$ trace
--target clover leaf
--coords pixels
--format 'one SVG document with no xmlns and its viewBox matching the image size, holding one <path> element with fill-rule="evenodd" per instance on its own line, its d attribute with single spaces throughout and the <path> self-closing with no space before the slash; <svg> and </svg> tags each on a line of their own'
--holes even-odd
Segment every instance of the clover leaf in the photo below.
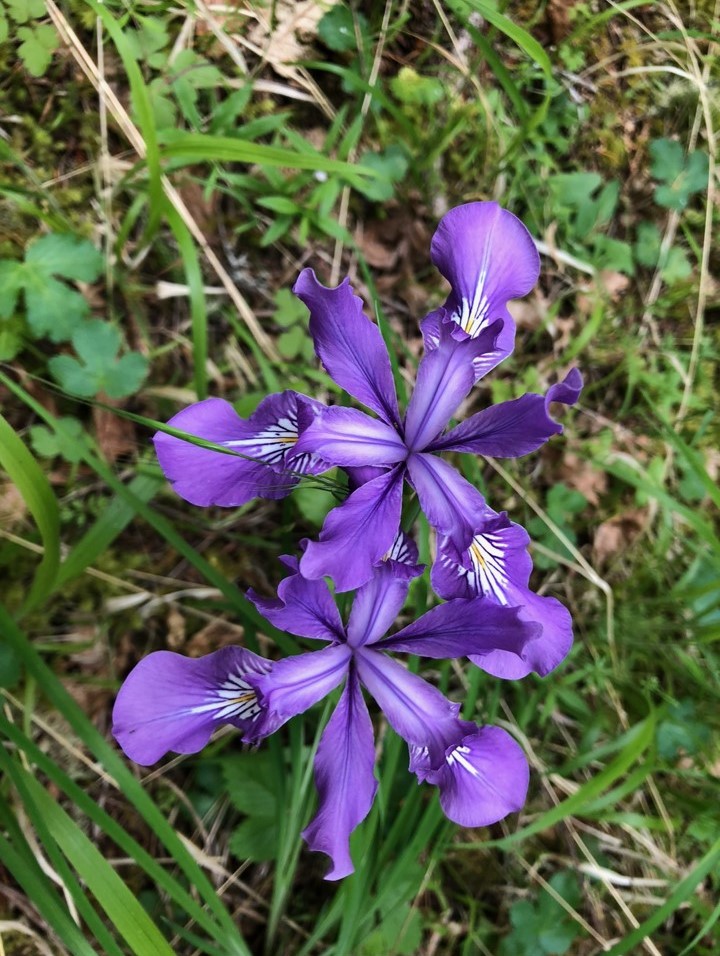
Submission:
<svg viewBox="0 0 720 956">
<path fill-rule="evenodd" d="M 90 282 L 96 280 L 102 271 L 103 261 L 101 254 L 89 241 L 67 234 L 49 234 L 34 241 L 27 249 L 24 262 L 6 260 L 0 262 L 0 287 L 3 293 L 0 303 L 0 319 L 9 319 L 16 309 L 19 293 L 24 292 L 27 321 L 33 334 L 38 338 L 46 336 L 55 343 L 68 340 L 77 326 L 89 313 L 89 307 L 83 296 L 60 279 Z"/>
<path fill-rule="evenodd" d="M 578 926 L 555 899 L 546 891 L 542 889 L 536 902 L 521 899 L 512 905 L 510 911 L 511 932 L 502 940 L 499 951 L 500 956 L 561 956 L 566 953 L 578 935 Z M 578 907 L 580 900 L 579 888 L 575 876 L 568 872 L 561 872 L 554 875 L 549 882 L 553 890 L 573 907 Z"/>
<path fill-rule="evenodd" d="M 655 199 L 658 204 L 669 209 L 680 211 L 686 207 L 692 195 L 705 190 L 707 183 L 709 162 L 707 154 L 702 151 L 694 151 L 685 156 L 681 143 L 666 139 L 659 139 L 650 143 L 651 165 L 651 174 L 662 184 L 655 187 Z"/>
<path fill-rule="evenodd" d="M 82 397 L 91 397 L 101 392 L 105 393 L 111 398 L 122 398 L 134 393 L 139 387 L 147 373 L 148 361 L 140 353 L 130 352 L 118 357 L 122 340 L 121 334 L 115 326 L 100 320 L 88 320 L 77 328 L 72 337 L 72 344 L 79 358 L 66 355 L 55 356 L 47 363 L 51 373 L 66 391 Z"/>
<path fill-rule="evenodd" d="M 61 457 L 71 464 L 75 464 L 82 460 L 85 443 L 85 434 L 81 422 L 71 416 L 64 416 L 57 419 L 55 423 L 55 432 L 43 425 L 37 425 L 30 428 L 30 438 L 34 451 L 39 455 L 49 458 Z"/>
</svg>

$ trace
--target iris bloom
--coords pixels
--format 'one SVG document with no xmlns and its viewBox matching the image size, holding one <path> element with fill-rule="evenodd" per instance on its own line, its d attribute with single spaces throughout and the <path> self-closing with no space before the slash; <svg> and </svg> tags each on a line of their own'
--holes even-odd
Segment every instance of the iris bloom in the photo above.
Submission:
<svg viewBox="0 0 720 956">
<path fill-rule="evenodd" d="M 307 710 L 344 682 L 340 699 L 322 735 L 315 759 L 315 779 L 319 795 L 318 811 L 302 835 L 312 850 L 325 852 L 333 861 L 327 879 L 338 879 L 354 871 L 349 850 L 349 835 L 369 813 L 376 790 L 373 728 L 360 685 L 376 699 L 391 726 L 409 743 L 410 769 L 419 779 L 439 787 L 441 808 L 451 820 L 468 827 L 489 825 L 522 808 L 528 784 L 528 766 L 521 747 L 504 729 L 479 725 L 458 718 L 460 707 L 388 655 L 393 652 L 436 658 L 467 656 L 480 657 L 498 651 L 521 659 L 532 646 L 540 627 L 520 619 L 519 609 L 503 607 L 485 598 L 452 599 L 389 637 L 384 636 L 404 603 L 411 578 L 422 572 L 413 543 L 399 536 L 390 553 L 356 595 L 345 625 L 325 581 L 303 579 L 294 559 L 284 559 L 292 573 L 280 583 L 275 601 L 249 595 L 263 615 L 278 628 L 325 644 L 324 648 L 271 663 L 242 648 L 228 647 L 194 661 L 166 651 L 151 654 L 137 665 L 121 688 L 113 713 L 113 733 L 127 755 L 141 764 L 152 763 L 169 750 L 192 754 L 206 745 L 214 729 L 225 722 L 238 727 L 247 743 L 265 738 L 292 717 Z"/>
<path fill-rule="evenodd" d="M 209 399 L 180 412 L 168 424 L 247 456 L 223 455 L 162 433 L 154 437 L 160 464 L 176 491 L 194 504 L 235 506 L 257 496 L 278 498 L 288 493 L 302 474 L 314 475 L 335 465 L 346 468 L 361 486 L 329 514 L 317 542 L 310 542 L 300 564 L 303 575 L 315 579 L 330 574 L 340 592 L 359 587 L 371 577 L 373 567 L 390 548 L 399 528 L 404 478 L 411 484 L 430 523 L 461 551 L 470 545 L 473 531 L 489 512 L 482 495 L 438 455 L 455 451 L 510 457 L 529 453 L 562 429 L 548 414 L 551 401 L 572 404 L 578 397 L 582 381 L 576 369 L 544 396 L 533 394 L 486 409 L 449 431 L 443 431 L 475 382 L 511 352 L 516 329 L 506 306 L 509 299 L 526 294 L 538 278 L 539 258 L 530 234 L 515 216 L 491 202 L 465 204 L 450 211 L 441 221 L 431 243 L 431 258 L 452 286 L 448 300 L 422 322 L 426 353 L 420 364 L 416 386 L 405 415 L 400 415 L 389 357 L 378 327 L 363 314 L 362 301 L 353 295 L 347 280 L 334 290 L 323 287 L 309 268 L 302 272 L 293 290 L 310 308 L 310 331 L 317 354 L 334 381 L 378 417 L 345 407 L 328 407 L 292 392 L 269 396 L 246 422 L 221 399 Z"/>
</svg>

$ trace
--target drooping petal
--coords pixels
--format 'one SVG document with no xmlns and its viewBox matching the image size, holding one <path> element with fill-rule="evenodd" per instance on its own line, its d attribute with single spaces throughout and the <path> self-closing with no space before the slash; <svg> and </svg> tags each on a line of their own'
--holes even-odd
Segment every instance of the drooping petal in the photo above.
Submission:
<svg viewBox="0 0 720 956">
<path fill-rule="evenodd" d="M 369 581 L 358 590 L 354 599 L 347 627 L 348 642 L 351 646 L 356 647 L 376 641 L 383 636 L 395 620 L 407 597 L 411 576 L 404 572 L 405 566 L 386 560 L 376 566 Z"/>
<path fill-rule="evenodd" d="M 350 854 L 349 839 L 352 831 L 366 818 L 378 787 L 373 772 L 375 758 L 372 723 L 354 669 L 351 668 L 343 694 L 321 737 L 314 765 L 316 786 L 319 794 L 319 803 L 316 815 L 301 834 L 311 850 L 323 852 L 331 858 L 332 867 L 324 879 L 337 880 L 351 874 L 354 870 Z"/>
<path fill-rule="evenodd" d="M 412 673 L 395 660 L 377 651 L 374 646 L 365 646 L 356 652 L 355 657 L 359 678 L 382 709 L 392 728 L 412 746 L 420 749 L 427 754 L 432 767 L 439 766 L 447 748 L 458 739 L 464 723 L 458 719 L 460 705 L 449 701 L 435 688 L 420 677 Z"/>
<path fill-rule="evenodd" d="M 477 666 L 493 676 L 503 679 L 520 679 L 532 672 L 544 677 L 561 663 L 570 651 L 573 641 L 572 619 L 569 612 L 559 600 L 548 596 L 540 596 L 529 590 L 511 587 L 508 592 L 508 600 L 521 605 L 517 608 L 520 620 L 541 629 L 536 639 L 530 642 L 519 657 L 499 649 L 482 655 L 469 655 L 469 659 Z"/>
<path fill-rule="evenodd" d="M 395 429 L 383 422 L 355 409 L 338 406 L 333 406 L 322 410 L 299 438 L 295 453 L 304 452 L 316 455 L 337 466 L 379 466 L 392 465 L 405 459 L 408 453 L 406 447 Z"/>
<path fill-rule="evenodd" d="M 457 549 L 450 540 L 445 538 L 439 538 L 437 557 L 431 572 L 432 586 L 436 593 L 446 600 L 459 597 L 469 598 L 485 595 L 493 598 L 503 604 L 513 604 L 506 598 L 509 582 L 519 587 L 527 587 L 532 569 L 532 561 L 527 549 L 531 539 L 523 527 L 510 521 L 505 511 L 499 514 L 488 508 L 480 522 L 473 530 L 473 537 L 468 549 Z"/>
<path fill-rule="evenodd" d="M 352 652 L 346 643 L 341 643 L 316 651 L 285 658 L 273 663 L 270 672 L 248 678 L 249 682 L 256 693 L 262 710 L 261 716 L 254 727 L 251 739 L 255 741 L 269 735 L 290 718 L 305 711 L 322 699 L 339 685 L 347 673 Z"/>
<path fill-rule="evenodd" d="M 335 642 L 344 640 L 345 632 L 338 609 L 325 581 L 321 579 L 311 580 L 305 578 L 301 575 L 295 561 L 294 573 L 282 580 L 278 586 L 276 599 L 264 598 L 251 589 L 247 592 L 247 596 L 263 616 L 278 628 L 294 635 L 326 641 Z"/>
<path fill-rule="evenodd" d="M 364 315 L 362 299 L 354 295 L 347 278 L 337 288 L 328 288 L 319 283 L 312 269 L 302 270 L 292 290 L 310 310 L 310 332 L 314 340 L 316 353 L 335 382 L 391 425 L 399 426 L 399 412 L 389 356 L 378 327 Z"/>
<path fill-rule="evenodd" d="M 522 747 L 504 730 L 494 726 L 484 726 L 465 736 L 454 746 L 448 748 L 443 764 L 437 770 L 421 775 L 425 780 L 439 787 L 441 806 L 447 817 L 459 825 L 466 827 L 488 826 L 521 809 L 525 802 L 529 781 L 529 767 Z"/>
<path fill-rule="evenodd" d="M 484 497 L 451 466 L 435 455 L 425 454 L 412 454 L 407 463 L 409 476 L 418 495 L 422 509 L 431 525 L 441 534 L 449 535 L 459 549 L 469 546 L 474 529 L 481 523 L 486 507 Z"/>
<path fill-rule="evenodd" d="M 379 650 L 412 654 L 439 659 L 488 654 L 500 650 L 508 656 L 516 658 L 521 666 L 529 646 L 541 633 L 540 625 L 521 619 L 518 608 L 503 607 L 484 597 L 469 600 L 456 599 L 431 609 L 411 624 L 394 635 L 384 639 L 374 646 Z"/>
<path fill-rule="evenodd" d="M 472 202 L 451 209 L 441 220 L 431 242 L 431 259 L 453 287 L 444 307 L 452 319 L 465 334 L 474 336 L 496 319 L 506 320 L 506 334 L 514 335 L 514 325 L 507 309 L 508 300 L 526 295 L 536 283 L 539 273 L 539 256 L 531 235 L 519 219 L 494 202 Z"/>
<path fill-rule="evenodd" d="M 247 740 L 262 713 L 256 695 L 247 678 L 267 673 L 271 663 L 243 648 L 230 646 L 196 659 L 167 651 L 152 652 L 137 664 L 121 686 L 113 710 L 112 732 L 121 748 L 130 759 L 142 765 L 150 765 L 170 751 L 185 754 L 196 753 L 206 745 L 214 731 L 222 724 L 231 724 L 241 730 Z"/>
<path fill-rule="evenodd" d="M 472 387 L 476 379 L 473 363 L 476 358 L 492 350 L 499 331 L 500 324 L 496 323 L 480 332 L 477 337 L 456 341 L 447 331 L 447 324 L 442 326 L 439 346 L 425 355 L 419 365 L 416 385 L 408 406 L 405 425 L 405 438 L 407 447 L 415 451 L 422 451 L 445 428 L 453 414 Z"/>
<path fill-rule="evenodd" d="M 167 424 L 176 429 L 225 447 L 236 454 L 227 454 L 202 447 L 159 431 L 153 439 L 161 468 L 177 493 L 190 503 L 201 506 L 218 505 L 234 508 L 257 497 L 282 498 L 290 492 L 298 480 L 297 472 L 313 473 L 317 470 L 325 470 L 328 466 L 308 457 L 289 466 L 288 457 L 298 439 L 298 402 L 301 397 L 290 390 L 266 397 L 248 420 L 242 419 L 228 402 L 214 397 L 195 404 L 176 414 Z"/>
<path fill-rule="evenodd" d="M 521 621 L 537 623 L 542 629 L 541 634 L 524 649 L 520 657 L 500 649 L 479 655 L 469 655 L 472 662 L 494 676 L 506 679 L 519 679 L 531 672 L 544 676 L 556 667 L 568 654 L 573 640 L 571 615 L 556 598 L 539 596 L 527 587 L 532 563 L 526 549 L 529 539 L 523 528 L 509 521 L 506 514 L 495 515 L 491 514 L 475 534 L 468 550 L 460 551 L 446 538 L 438 542 L 438 556 L 433 566 L 431 578 L 434 590 L 444 598 L 484 596 L 500 605 L 517 608 Z"/>
<path fill-rule="evenodd" d="M 562 426 L 549 415 L 549 406 L 553 401 L 572 406 L 577 402 L 582 388 L 582 377 L 577 369 L 572 369 L 563 381 L 552 386 L 544 396 L 531 392 L 518 399 L 498 404 L 474 415 L 431 444 L 429 449 L 434 451 L 447 450 L 466 452 L 497 457 L 517 457 L 536 450 L 549 438 L 562 432 Z"/>
<path fill-rule="evenodd" d="M 300 563 L 301 572 L 307 578 L 331 577 L 335 583 L 336 590 L 340 592 L 360 587 L 372 576 L 374 566 L 391 547 L 400 524 L 403 469 L 396 466 L 390 471 L 368 482 L 352 493 L 344 503 L 330 512 L 326 518 L 317 542 L 309 541 Z"/>
</svg>

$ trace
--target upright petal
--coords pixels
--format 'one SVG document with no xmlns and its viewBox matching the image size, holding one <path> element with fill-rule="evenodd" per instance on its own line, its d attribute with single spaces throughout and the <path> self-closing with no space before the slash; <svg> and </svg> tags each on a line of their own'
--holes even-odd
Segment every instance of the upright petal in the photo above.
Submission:
<svg viewBox="0 0 720 956">
<path fill-rule="evenodd" d="M 366 483 L 351 494 L 344 503 L 328 514 L 317 542 L 309 541 L 300 563 L 301 572 L 307 578 L 331 577 L 335 583 L 336 590 L 340 592 L 360 587 L 372 576 L 374 566 L 392 546 L 400 524 L 403 469 L 396 466 L 390 471 Z"/>
<path fill-rule="evenodd" d="M 322 409 L 299 438 L 295 451 L 317 455 L 336 466 L 381 466 L 395 464 L 405 459 L 408 453 L 405 445 L 395 429 L 382 421 L 371 417 L 360 410 L 338 406 Z"/>
<path fill-rule="evenodd" d="M 491 325 L 482 329 L 482 335 L 490 328 L 497 329 L 492 344 L 485 343 L 482 349 L 477 350 L 472 357 L 475 384 L 512 353 L 515 341 L 515 325 L 509 314 L 504 318 L 498 319 Z M 420 323 L 425 351 L 429 353 L 440 346 L 442 342 L 448 338 L 456 342 L 462 342 L 473 337 L 464 332 L 445 308 L 439 308 L 428 314 Z"/>
<path fill-rule="evenodd" d="M 249 682 L 255 691 L 262 710 L 261 716 L 254 727 L 251 739 L 255 741 L 267 736 L 292 717 L 307 710 L 326 696 L 339 685 L 347 673 L 351 656 L 350 648 L 344 643 L 330 646 L 321 650 L 285 658 L 273 663 L 270 672 L 251 676 Z"/>
<path fill-rule="evenodd" d="M 314 340 L 316 353 L 335 382 L 391 425 L 399 426 L 399 412 L 389 356 L 378 327 L 364 315 L 362 299 L 354 295 L 347 278 L 337 288 L 328 288 L 319 283 L 312 269 L 307 268 L 300 273 L 293 290 L 310 310 L 310 332 Z"/>
<path fill-rule="evenodd" d="M 514 327 L 507 308 L 507 300 L 526 295 L 536 283 L 539 273 L 539 256 L 531 235 L 519 219 L 494 202 L 472 202 L 451 209 L 440 222 L 431 244 L 431 259 L 453 287 L 444 306 L 453 320 L 467 335 L 474 336 L 496 319 L 506 320 L 508 330 Z"/>
<path fill-rule="evenodd" d="M 407 460 L 409 476 L 418 495 L 422 509 L 431 525 L 441 534 L 449 535 L 459 549 L 468 547 L 472 538 L 473 531 L 481 522 L 486 510 L 484 497 L 451 466 L 435 455 L 423 454 L 414 454 Z"/>
<path fill-rule="evenodd" d="M 159 431 L 153 439 L 161 468 L 177 493 L 192 504 L 203 506 L 216 505 L 236 507 L 257 497 L 280 498 L 288 494 L 298 481 L 297 472 L 313 472 L 313 465 L 320 463 L 310 460 L 289 465 L 287 459 L 298 439 L 298 396 L 292 390 L 267 396 L 248 420 L 242 419 L 228 402 L 214 397 L 195 404 L 176 414 L 167 424 L 181 431 L 225 447 L 234 454 L 211 450 Z"/>
<path fill-rule="evenodd" d="M 372 576 L 356 593 L 347 626 L 348 641 L 351 646 L 357 647 L 367 643 L 372 643 L 382 637 L 394 622 L 406 599 L 411 578 L 405 571 L 405 567 L 397 562 L 385 560 L 374 568 Z"/>
<path fill-rule="evenodd" d="M 319 805 L 316 815 L 301 834 L 311 850 L 325 853 L 331 858 L 332 867 L 324 879 L 337 880 L 351 874 L 354 870 L 350 855 L 349 840 L 351 833 L 369 813 L 377 788 L 377 784 L 373 772 L 375 758 L 372 725 L 357 677 L 351 667 L 347 683 L 339 702 L 322 735 L 314 763 L 316 785 L 319 795 Z"/>
<path fill-rule="evenodd" d="M 421 778 L 439 787 L 441 806 L 447 817 L 459 825 L 466 827 L 488 826 L 521 809 L 525 802 L 529 781 L 529 767 L 522 748 L 505 730 L 493 726 L 478 727 L 448 749 L 443 763 L 436 771 L 423 773 Z"/>
<path fill-rule="evenodd" d="M 549 415 L 549 406 L 553 401 L 572 406 L 577 402 L 582 388 L 582 377 L 577 369 L 572 369 L 563 381 L 552 386 L 544 396 L 531 392 L 518 399 L 498 404 L 474 415 L 431 444 L 429 450 L 435 451 L 448 450 L 500 457 L 519 457 L 535 450 L 551 437 L 562 432 L 562 426 Z"/>
<path fill-rule="evenodd" d="M 466 338 L 460 343 L 446 333 L 446 325 L 441 326 L 440 346 L 425 354 L 419 365 L 416 385 L 408 406 L 405 425 L 405 440 L 409 449 L 421 452 L 445 428 L 453 414 L 472 387 L 476 379 L 473 363 L 475 358 L 492 350 L 499 331 L 499 322 L 480 332 L 476 338 Z"/>
<path fill-rule="evenodd" d="M 243 731 L 245 738 L 252 733 L 261 711 L 255 691 L 248 682 L 248 677 L 265 674 L 270 668 L 270 662 L 240 647 L 226 647 L 195 660 L 166 650 L 155 652 L 142 659 L 129 674 L 120 689 L 113 710 L 113 735 L 127 756 L 141 765 L 150 765 L 170 751 L 185 754 L 196 753 L 206 745 L 215 729 L 222 724 L 231 724 Z"/>
<path fill-rule="evenodd" d="M 458 718 L 460 705 L 449 701 L 437 689 L 390 657 L 377 651 L 373 645 L 364 647 L 356 652 L 355 657 L 359 678 L 380 706 L 393 729 L 413 747 L 418 748 L 426 755 L 431 767 L 440 766 L 447 748 L 457 740 L 464 725 Z"/>
<path fill-rule="evenodd" d="M 521 665 L 531 643 L 541 634 L 541 625 L 520 619 L 519 609 L 503 607 L 484 597 L 469 600 L 456 599 L 431 609 L 407 627 L 374 645 L 377 650 L 415 654 L 426 657 L 439 659 L 488 654 L 500 650 L 510 657 L 516 658 Z"/>
<path fill-rule="evenodd" d="M 263 616 L 275 626 L 294 635 L 332 642 L 343 641 L 346 633 L 335 602 L 325 581 L 321 579 L 311 580 L 304 578 L 296 568 L 294 573 L 282 580 L 278 586 L 277 599 L 264 598 L 251 589 L 247 592 L 247 596 Z"/>
<path fill-rule="evenodd" d="M 460 551 L 447 539 L 440 539 L 431 578 L 434 590 L 444 598 L 484 596 L 500 605 L 517 608 L 520 620 L 541 626 L 542 630 L 538 638 L 527 645 L 519 656 L 500 649 L 477 655 L 468 655 L 473 663 L 494 676 L 506 679 L 519 679 L 531 672 L 544 676 L 556 667 L 568 654 L 573 640 L 571 615 L 557 599 L 537 595 L 527 587 L 532 563 L 525 549 L 529 539 L 524 529 L 510 521 L 504 513 L 499 515 L 490 515 L 474 536 L 470 548 Z"/>
</svg>

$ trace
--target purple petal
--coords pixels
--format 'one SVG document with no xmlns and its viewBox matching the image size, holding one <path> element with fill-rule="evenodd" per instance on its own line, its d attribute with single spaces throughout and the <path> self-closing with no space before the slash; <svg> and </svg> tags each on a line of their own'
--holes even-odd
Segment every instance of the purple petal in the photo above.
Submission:
<svg viewBox="0 0 720 956">
<path fill-rule="evenodd" d="M 449 211 L 440 222 L 431 244 L 431 258 L 453 289 L 444 305 L 453 320 L 467 334 L 473 336 L 497 319 L 506 320 L 508 330 L 514 327 L 507 308 L 507 300 L 526 295 L 536 283 L 539 273 L 539 256 L 531 235 L 519 219 L 493 202 L 474 202 L 459 206 Z"/>
<path fill-rule="evenodd" d="M 314 340 L 316 353 L 335 382 L 391 425 L 399 425 L 399 414 L 390 361 L 379 328 L 364 315 L 362 299 L 353 294 L 348 278 L 336 288 L 328 288 L 319 283 L 312 269 L 303 269 L 292 290 L 310 310 L 310 332 Z"/>
<path fill-rule="evenodd" d="M 253 741 L 269 735 L 290 718 L 305 711 L 322 699 L 339 685 L 347 673 L 352 652 L 346 643 L 334 645 L 321 650 L 289 657 L 273 663 L 270 672 L 256 676 L 250 676 L 249 682 L 256 692 L 263 712 L 254 729 L 252 736 Z"/>
<path fill-rule="evenodd" d="M 515 325 L 509 315 L 505 318 L 499 319 L 480 332 L 477 337 L 486 335 L 491 328 L 495 331 L 494 341 L 483 340 L 481 347 L 471 355 L 475 384 L 512 353 L 515 340 Z M 446 309 L 442 308 L 429 313 L 420 324 L 426 353 L 430 353 L 448 339 L 460 344 L 470 338 L 453 319 Z"/>
<path fill-rule="evenodd" d="M 402 531 L 399 530 L 392 545 L 384 559 L 395 564 L 397 573 L 401 573 L 401 569 L 405 570 L 406 575 L 412 578 L 420 575 L 424 569 L 424 565 L 418 564 L 419 551 L 416 544 L 409 536 Z"/>
<path fill-rule="evenodd" d="M 359 587 L 371 578 L 374 566 L 391 548 L 400 524 L 403 468 L 396 468 L 368 482 L 351 494 L 343 504 L 329 513 L 321 530 L 318 542 L 309 541 L 300 563 L 301 572 L 307 578 L 331 577 L 335 583 L 336 590 L 340 592 Z"/>
<path fill-rule="evenodd" d="M 387 473 L 389 469 L 387 467 L 373 466 L 363 466 L 359 467 L 347 467 L 344 469 L 348 475 L 349 483 L 349 487 L 351 492 L 375 478 Z"/>
<path fill-rule="evenodd" d="M 376 641 L 383 636 L 394 622 L 406 599 L 410 582 L 410 576 L 404 573 L 401 565 L 398 573 L 395 569 L 395 562 L 388 561 L 380 564 L 376 567 L 370 580 L 356 592 L 347 626 L 348 642 L 353 648 Z"/>
<path fill-rule="evenodd" d="M 572 369 L 563 381 L 552 386 L 544 396 L 531 392 L 515 400 L 498 404 L 472 416 L 429 446 L 432 451 L 451 450 L 500 457 L 517 457 L 536 450 L 550 437 L 563 431 L 562 426 L 549 416 L 549 405 L 554 401 L 571 406 L 578 400 L 582 387 L 582 377 L 577 369 Z"/>
<path fill-rule="evenodd" d="M 509 520 L 505 512 L 498 514 L 489 509 L 475 528 L 469 549 L 457 549 L 449 539 L 439 539 L 437 557 L 432 569 L 432 585 L 437 594 L 444 598 L 489 596 L 503 604 L 513 603 L 507 600 L 507 587 L 510 582 L 520 587 L 527 587 L 532 569 L 532 561 L 527 551 L 530 539 L 525 529 Z"/>
<path fill-rule="evenodd" d="M 449 701 L 436 689 L 418 676 L 410 672 L 398 662 L 370 647 L 364 647 L 355 653 L 359 678 L 380 706 L 393 729 L 412 746 L 429 755 L 430 766 L 435 767 L 441 763 L 447 748 L 458 739 L 464 724 L 458 718 L 460 705 Z"/>
<path fill-rule="evenodd" d="M 415 654 L 426 657 L 444 659 L 464 656 L 481 655 L 500 650 L 509 657 L 516 658 L 521 666 L 529 644 L 535 641 L 541 631 L 540 625 L 520 619 L 519 609 L 503 607 L 484 597 L 470 600 L 455 599 L 428 611 L 410 625 L 375 645 L 378 650 Z"/>
<path fill-rule="evenodd" d="M 407 410 L 405 429 L 406 444 L 411 450 L 422 451 L 446 426 L 453 414 L 472 387 L 476 379 L 473 364 L 475 358 L 492 350 L 499 330 L 499 325 L 493 325 L 474 338 L 467 338 L 460 343 L 447 334 L 443 334 L 437 348 L 425 354 L 419 366 L 416 385 Z"/>
<path fill-rule="evenodd" d="M 314 764 L 316 786 L 319 794 L 319 804 L 317 814 L 301 834 L 311 850 L 325 853 L 332 859 L 332 867 L 325 877 L 326 880 L 338 880 L 354 872 L 349 845 L 350 834 L 369 813 L 377 788 L 373 772 L 375 759 L 372 723 L 355 672 L 351 670 L 341 698 L 322 735 Z"/>
<path fill-rule="evenodd" d="M 412 454 L 407 463 L 410 478 L 419 498 L 422 509 L 431 525 L 441 534 L 450 536 L 458 548 L 467 547 L 472 539 L 473 531 L 481 522 L 487 506 L 482 495 L 451 466 L 436 456 L 427 454 Z"/>
<path fill-rule="evenodd" d="M 247 592 L 247 596 L 263 616 L 275 626 L 294 635 L 332 642 L 342 641 L 345 637 L 345 631 L 338 609 L 325 581 L 321 579 L 309 580 L 303 577 L 295 567 L 295 572 L 281 581 L 278 587 L 278 599 L 263 598 L 252 589 Z"/>
<path fill-rule="evenodd" d="M 247 678 L 265 674 L 270 668 L 270 662 L 240 647 L 226 647 L 198 659 L 193 659 L 168 651 L 154 652 L 140 661 L 130 673 L 121 687 L 114 705 L 112 733 L 127 756 L 141 765 L 150 765 L 170 751 L 185 754 L 196 753 L 206 745 L 214 731 L 222 724 L 231 724 L 244 732 L 244 739 L 251 735 L 261 711 L 255 692 Z"/>
<path fill-rule="evenodd" d="M 439 786 L 441 806 L 447 817 L 459 825 L 466 827 L 488 826 L 521 809 L 525 802 L 529 781 L 529 767 L 522 748 L 505 730 L 493 726 L 485 726 L 466 736 L 455 746 L 448 748 L 443 765 L 436 771 L 423 774 L 425 781 Z"/>
<path fill-rule="evenodd" d="M 470 658 L 474 663 L 493 676 L 509 679 L 519 679 L 533 671 L 543 676 L 555 668 L 567 655 L 572 645 L 572 619 L 566 608 L 554 598 L 538 596 L 527 587 L 532 563 L 525 549 L 529 539 L 524 529 L 508 520 L 504 513 L 489 518 L 474 537 L 469 549 L 460 552 L 447 538 L 439 542 L 437 558 L 432 570 L 432 584 L 436 592 L 445 598 L 486 596 L 498 604 L 518 608 L 520 621 L 534 622 L 542 628 L 542 633 L 523 650 L 521 658 L 500 649 Z"/>
<path fill-rule="evenodd" d="M 328 466 L 311 459 L 289 465 L 288 458 L 298 438 L 298 397 L 295 392 L 287 391 L 266 397 L 247 421 L 242 419 L 227 401 L 211 398 L 188 407 L 173 417 L 167 424 L 189 434 L 226 447 L 237 454 L 226 454 L 201 447 L 159 431 L 153 439 L 161 468 L 177 493 L 192 504 L 203 506 L 216 505 L 236 507 L 257 497 L 280 498 L 288 494 L 298 481 L 297 476 L 284 469 L 289 468 L 296 472 L 311 473 L 318 469 L 325 470 Z"/>
<path fill-rule="evenodd" d="M 573 641 L 572 619 L 570 613 L 559 601 L 552 597 L 540 596 L 529 590 L 510 586 L 507 600 L 518 605 L 519 619 L 542 629 L 536 639 L 530 642 L 519 657 L 502 650 L 497 650 L 481 655 L 469 655 L 469 659 L 480 668 L 493 676 L 504 679 L 521 679 L 532 671 L 544 677 L 561 663 L 570 651 Z"/>
<path fill-rule="evenodd" d="M 379 466 L 395 464 L 407 458 L 407 449 L 395 429 L 377 419 L 372 418 L 357 409 L 335 406 L 321 411 L 300 437 L 296 449 L 297 453 L 304 452 L 320 457 L 334 465 L 343 466 Z"/>
</svg>

